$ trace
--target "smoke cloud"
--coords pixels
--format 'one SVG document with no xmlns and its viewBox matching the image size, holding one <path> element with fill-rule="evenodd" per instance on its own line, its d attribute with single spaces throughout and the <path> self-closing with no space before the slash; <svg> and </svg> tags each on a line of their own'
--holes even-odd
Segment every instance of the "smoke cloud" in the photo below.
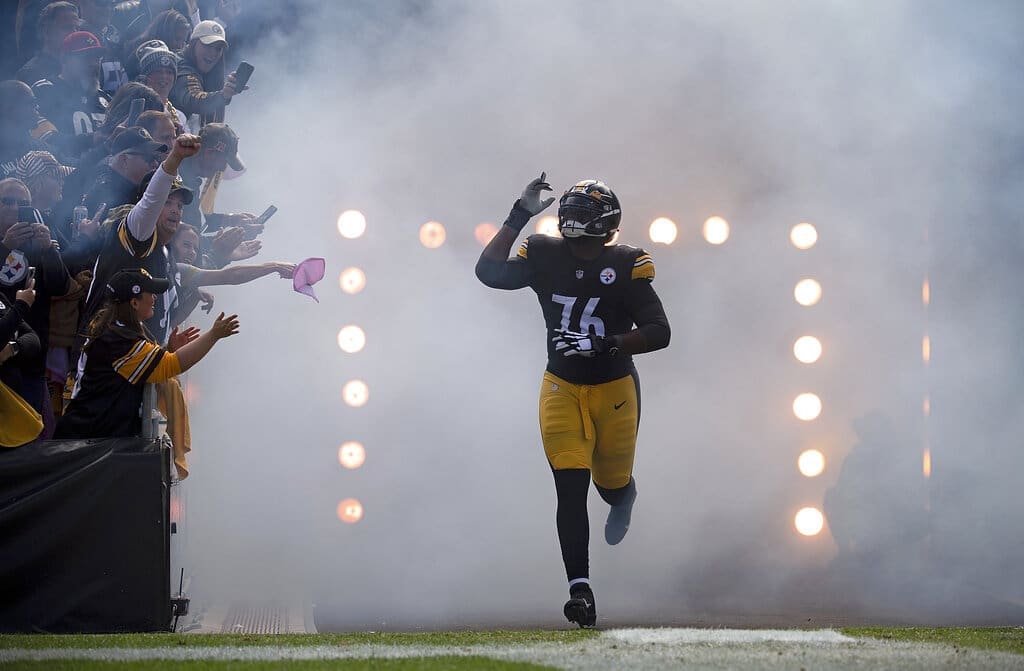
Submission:
<svg viewBox="0 0 1024 671">
<path fill-rule="evenodd" d="M 321 630 L 558 624 L 566 587 L 554 527 L 554 488 L 540 444 L 536 404 L 545 353 L 543 324 L 534 294 L 489 291 L 474 279 L 476 223 L 501 222 L 524 185 L 544 169 L 558 192 L 584 177 L 606 180 L 623 202 L 622 242 L 645 247 L 655 256 L 658 288 L 674 330 L 669 349 L 637 358 L 644 400 L 635 470 L 639 496 L 629 537 L 614 549 L 603 544 L 604 503 L 591 496 L 592 574 L 602 622 L 1022 622 L 1024 555 L 1017 488 L 1022 468 L 1020 308 L 1022 46 L 1018 3 L 808 2 L 445 2 L 306 2 L 295 31 L 272 34 L 248 59 L 257 66 L 248 91 L 227 110 L 250 173 L 221 187 L 218 210 L 259 212 L 272 202 L 281 209 L 264 234 L 263 261 L 325 256 L 329 268 L 316 305 L 278 279 L 216 290 L 217 308 L 241 315 L 242 335 L 223 342 L 190 376 L 200 396 L 191 408 L 194 441 L 185 556 L 196 600 L 310 599 Z M 805 505 L 822 509 L 831 488 L 825 531 L 809 539 L 796 533 L 792 516 Z M 806 366 L 793 359 L 792 342 L 801 334 L 817 335 L 825 346 L 821 362 Z M 334 221 L 345 208 L 364 212 L 368 231 L 356 241 L 340 238 Z M 825 410 L 813 423 L 795 420 L 790 403 L 801 391 L 819 394 Z M 671 247 L 649 242 L 646 227 L 658 215 L 677 221 L 681 236 Z M 699 226 L 711 214 L 728 219 L 732 237 L 718 248 L 702 241 Z M 367 446 L 366 465 L 351 472 L 337 465 L 337 447 L 350 439 Z M 805 276 L 822 282 L 823 301 L 808 309 L 793 302 L 793 285 Z M 359 324 L 368 334 L 364 351 L 345 355 L 334 340 L 345 324 Z M 826 469 L 817 479 L 799 475 L 796 456 L 811 446 L 825 453 Z M 353 297 L 338 290 L 337 275 L 351 265 L 366 271 L 367 289 Z M 420 246 L 417 229 L 431 219 L 445 224 L 448 241 L 436 251 Z M 357 525 L 338 522 L 334 506 L 348 496 L 361 500 L 366 514 Z M 787 237 L 801 220 L 817 226 L 819 243 L 799 252 Z M 369 384 L 369 403 L 347 408 L 340 391 L 349 378 Z M 931 361 L 922 362 L 923 335 L 931 337 Z M 931 477 L 923 475 L 924 448 L 931 449 Z M 922 306 L 922 281 L 930 280 L 930 306 Z"/>
</svg>

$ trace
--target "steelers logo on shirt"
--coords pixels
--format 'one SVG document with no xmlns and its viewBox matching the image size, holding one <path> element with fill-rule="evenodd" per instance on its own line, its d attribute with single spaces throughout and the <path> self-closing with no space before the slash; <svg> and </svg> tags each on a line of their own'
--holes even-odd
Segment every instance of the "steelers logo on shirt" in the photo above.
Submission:
<svg viewBox="0 0 1024 671">
<path fill-rule="evenodd" d="M 29 264 L 25 255 L 19 250 L 12 250 L 5 259 L 2 267 L 0 267 L 0 284 L 8 286 L 12 286 L 19 283 L 26 275 L 28 270 Z"/>
<path fill-rule="evenodd" d="M 607 267 L 601 271 L 599 277 L 601 282 L 607 285 L 611 284 L 615 281 L 616 277 L 616 273 L 614 269 L 610 267 Z"/>
</svg>

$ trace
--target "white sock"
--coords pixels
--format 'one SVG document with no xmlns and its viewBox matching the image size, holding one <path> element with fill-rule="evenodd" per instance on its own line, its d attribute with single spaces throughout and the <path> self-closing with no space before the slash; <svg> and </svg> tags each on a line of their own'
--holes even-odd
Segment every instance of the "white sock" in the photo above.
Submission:
<svg viewBox="0 0 1024 671">
<path fill-rule="evenodd" d="M 590 580 L 587 578 L 577 578 L 569 581 L 569 588 L 571 589 L 574 585 L 582 583 L 590 586 Z"/>
</svg>

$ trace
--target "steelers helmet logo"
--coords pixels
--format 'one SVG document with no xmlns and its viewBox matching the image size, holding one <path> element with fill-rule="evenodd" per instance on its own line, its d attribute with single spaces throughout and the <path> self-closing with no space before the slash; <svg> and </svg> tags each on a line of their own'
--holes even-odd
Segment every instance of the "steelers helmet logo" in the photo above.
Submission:
<svg viewBox="0 0 1024 671">
<path fill-rule="evenodd" d="M 599 277 L 601 282 L 607 285 L 611 284 L 615 281 L 616 277 L 616 273 L 614 269 L 609 266 L 601 271 Z"/>
<path fill-rule="evenodd" d="M 132 286 L 132 293 L 135 294 L 141 294 L 142 291 L 140 285 L 137 284 Z"/>
<path fill-rule="evenodd" d="M 12 286 L 18 283 L 27 275 L 29 263 L 24 253 L 19 250 L 11 250 L 0 268 L 0 284 L 8 286 Z"/>
</svg>

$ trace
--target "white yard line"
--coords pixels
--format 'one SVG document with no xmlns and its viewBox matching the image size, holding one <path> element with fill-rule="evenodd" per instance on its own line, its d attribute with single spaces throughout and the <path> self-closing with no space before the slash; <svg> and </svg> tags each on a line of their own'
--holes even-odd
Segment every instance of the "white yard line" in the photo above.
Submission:
<svg viewBox="0 0 1024 671">
<path fill-rule="evenodd" d="M 838 670 L 895 668 L 926 671 L 940 667 L 1001 670 L 1024 669 L 1024 656 L 991 651 L 956 648 L 952 646 L 850 638 L 833 631 L 694 629 L 664 629 L 611 629 L 595 639 L 568 644 L 550 643 L 511 645 L 428 646 L 368 644 L 345 646 L 214 646 L 208 647 L 0 650 L 0 663 L 21 660 L 87 659 L 119 661 L 140 661 L 152 659 L 270 661 L 429 657 L 447 655 L 485 657 L 542 664 L 569 670 L 608 671 L 623 669 L 658 671 L 669 669 L 732 669 L 737 668 Z"/>
</svg>

